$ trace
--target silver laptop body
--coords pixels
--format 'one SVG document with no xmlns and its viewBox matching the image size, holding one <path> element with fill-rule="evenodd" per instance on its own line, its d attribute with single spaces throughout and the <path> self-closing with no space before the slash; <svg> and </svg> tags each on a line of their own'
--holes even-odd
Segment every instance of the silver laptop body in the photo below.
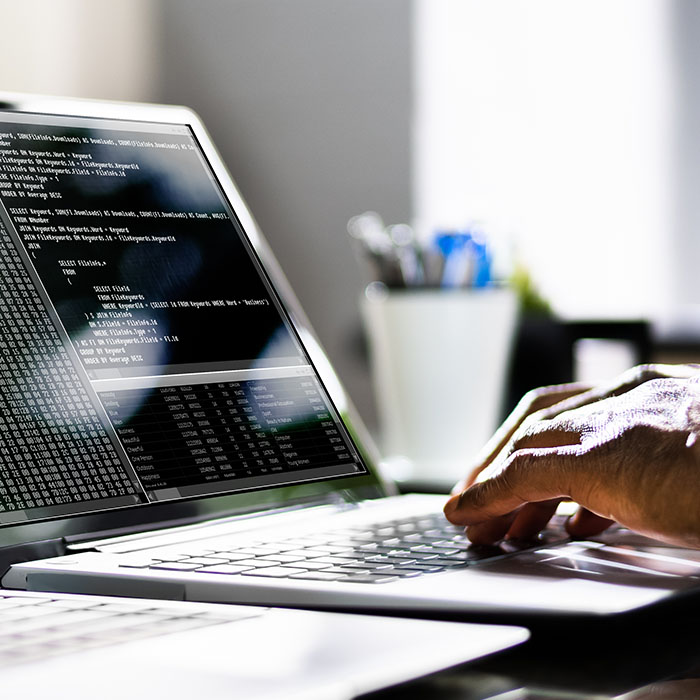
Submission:
<svg viewBox="0 0 700 700">
<path fill-rule="evenodd" d="M 445 525 L 440 496 L 394 496 L 380 479 L 371 442 L 198 117 L 186 108 L 51 99 L 6 95 L 0 113 L 0 209 L 5 335 L 0 390 L 4 406 L 0 484 L 1 583 L 9 588 L 201 601 L 398 612 L 412 616 L 498 616 L 507 618 L 618 615 L 696 594 L 700 568 L 697 553 L 666 547 L 618 530 L 594 542 L 569 542 L 555 530 L 534 543 L 510 543 L 487 549 L 470 547 L 459 530 Z"/>
<path fill-rule="evenodd" d="M 4 690 L 29 699 L 57 696 L 88 700 L 92 698 L 124 698 L 125 688 L 141 697 L 290 698 L 346 699 L 424 675 L 527 639 L 525 629 L 503 626 L 451 623 L 239 606 L 128 600 L 122 598 L 0 591 L 0 668 Z"/>
</svg>

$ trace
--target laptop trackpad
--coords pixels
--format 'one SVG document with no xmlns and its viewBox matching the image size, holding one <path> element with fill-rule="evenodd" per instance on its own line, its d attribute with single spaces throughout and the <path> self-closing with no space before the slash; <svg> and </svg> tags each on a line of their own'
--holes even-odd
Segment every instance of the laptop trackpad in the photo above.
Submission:
<svg viewBox="0 0 700 700">
<path fill-rule="evenodd" d="M 537 565 L 557 570 L 595 577 L 604 575 L 608 579 L 618 573 L 628 578 L 631 573 L 646 577 L 664 579 L 679 577 L 689 577 L 700 578 L 700 551 L 689 550 L 658 545 L 635 547 L 625 544 L 619 545 L 588 541 L 572 542 L 549 548 L 538 549 L 531 553 Z"/>
</svg>

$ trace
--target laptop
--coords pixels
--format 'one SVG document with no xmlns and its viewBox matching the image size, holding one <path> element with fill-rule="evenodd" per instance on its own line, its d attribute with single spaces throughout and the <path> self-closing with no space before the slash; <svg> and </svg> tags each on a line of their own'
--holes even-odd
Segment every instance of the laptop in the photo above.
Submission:
<svg viewBox="0 0 700 700">
<path fill-rule="evenodd" d="M 3 330 L 0 340 L 0 516 L 2 586 L 13 589 L 357 611 L 463 619 L 488 616 L 510 620 L 567 615 L 606 618 L 698 594 L 699 555 L 619 531 L 597 541 L 569 542 L 556 527 L 534 542 L 475 548 L 442 517 L 443 495 L 394 495 L 379 474 L 375 449 L 200 120 L 188 108 L 5 96 L 0 113 L 0 309 Z"/>
<path fill-rule="evenodd" d="M 421 676 L 524 640 L 529 635 L 524 628 L 400 619 L 246 606 L 136 600 L 120 598 L 0 591 L 0 670 L 5 691 L 27 699 L 59 696 L 88 700 L 95 698 L 120 698 L 138 688 L 138 697 L 283 698 L 342 700 Z M 105 682 L 118 672 L 119 683 Z"/>
</svg>

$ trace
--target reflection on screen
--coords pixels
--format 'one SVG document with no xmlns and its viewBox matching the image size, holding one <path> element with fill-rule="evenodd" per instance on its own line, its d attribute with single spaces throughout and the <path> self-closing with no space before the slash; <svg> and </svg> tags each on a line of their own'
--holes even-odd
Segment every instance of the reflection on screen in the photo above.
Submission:
<svg viewBox="0 0 700 700">
<path fill-rule="evenodd" d="M 194 496 L 366 473 L 325 391 L 188 127 L 21 115 L 0 116 L 0 229 L 2 244 L 14 261 L 13 276 L 26 287 L 42 317 L 44 345 L 37 345 L 26 371 L 33 377 L 40 362 L 54 362 L 59 346 L 72 375 L 63 382 L 68 391 L 83 391 L 77 419 L 88 420 L 123 490 L 84 491 L 64 479 L 61 513 Z M 9 460 L 0 469 L 0 523 L 59 514 L 55 500 L 28 501 L 7 488 L 10 481 L 26 485 Z M 62 420 L 71 406 L 58 403 L 46 416 L 37 410 L 37 397 L 28 397 L 37 422 L 43 425 Z M 13 286 L 4 285 L 0 302 L 3 319 L 12 313 Z M 7 329 L 20 351 L 30 340 L 17 324 Z M 37 467 L 31 477 L 40 481 L 48 472 Z M 87 443 L 77 434 L 73 436 L 77 449 Z M 17 370 L 0 366 L 11 379 Z"/>
</svg>

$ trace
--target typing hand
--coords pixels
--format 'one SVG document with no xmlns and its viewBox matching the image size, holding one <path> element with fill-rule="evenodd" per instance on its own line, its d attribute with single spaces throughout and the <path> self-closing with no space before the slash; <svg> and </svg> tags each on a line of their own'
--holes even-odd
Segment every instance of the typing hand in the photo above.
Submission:
<svg viewBox="0 0 700 700">
<path fill-rule="evenodd" d="M 592 388 L 574 384 L 539 389 L 527 394 L 487 445 L 469 477 L 457 486 L 444 511 L 450 522 L 467 526 L 467 535 L 473 542 L 487 544 L 505 537 L 529 538 L 546 526 L 561 499 L 572 499 L 581 506 L 566 526 L 572 536 L 596 535 L 615 521 L 646 535 L 677 544 L 700 548 L 700 366 L 647 365 L 631 370 L 609 385 Z"/>
</svg>

